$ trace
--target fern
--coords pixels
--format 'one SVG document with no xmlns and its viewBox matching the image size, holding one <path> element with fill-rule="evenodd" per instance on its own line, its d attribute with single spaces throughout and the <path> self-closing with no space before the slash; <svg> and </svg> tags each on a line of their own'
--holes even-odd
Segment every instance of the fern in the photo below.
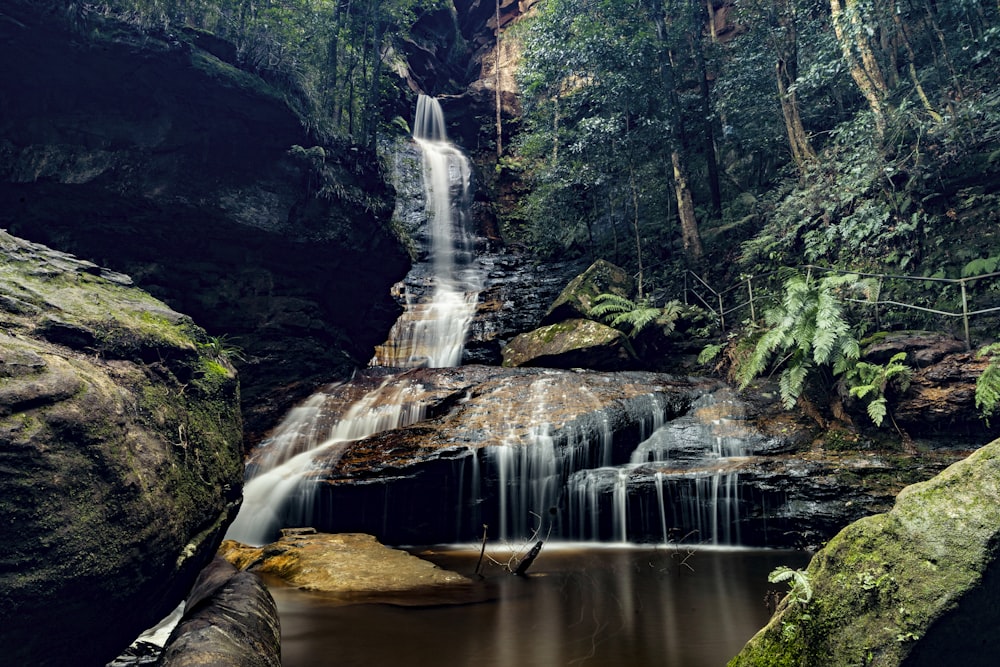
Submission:
<svg viewBox="0 0 1000 667">
<path fill-rule="evenodd" d="M 884 365 L 859 361 L 845 372 L 844 379 L 851 395 L 867 402 L 866 409 L 868 415 L 876 426 L 880 426 L 888 413 L 888 405 L 885 393 L 888 386 L 893 386 L 901 393 L 906 392 L 912 378 L 913 369 L 905 364 L 906 352 L 898 352 Z"/>
<path fill-rule="evenodd" d="M 725 348 L 725 344 L 708 344 L 702 349 L 697 358 L 697 363 L 700 365 L 705 365 L 710 363 L 718 357 Z"/>
<path fill-rule="evenodd" d="M 853 366 L 860 355 L 860 349 L 837 293 L 842 290 L 871 290 L 871 285 L 853 275 L 830 275 L 818 280 L 807 276 L 793 275 L 785 280 L 783 298 L 778 306 L 765 312 L 764 321 L 768 329 L 759 339 L 753 351 L 736 369 L 736 378 L 741 388 L 745 388 L 752 380 L 767 371 L 779 353 L 781 360 L 777 365 L 783 367 L 779 379 L 779 387 L 783 403 L 790 409 L 802 393 L 811 374 L 817 367 L 831 365 L 835 375 L 843 373 Z"/>
<path fill-rule="evenodd" d="M 976 357 L 981 358 L 989 357 L 989 363 L 977 379 L 975 393 L 975 404 L 983 419 L 987 420 L 992 416 L 1000 402 L 1000 343 L 993 343 L 982 348 L 977 352 Z"/>
<path fill-rule="evenodd" d="M 598 319 L 611 326 L 624 331 L 633 338 L 655 322 L 663 327 L 665 332 L 672 331 L 681 312 L 681 304 L 676 301 L 669 302 L 662 308 L 655 307 L 644 299 L 633 301 L 623 296 L 611 293 L 603 293 L 595 297 L 589 312 L 590 317 Z"/>
<path fill-rule="evenodd" d="M 788 582 L 790 587 L 789 595 L 792 601 L 804 605 L 809 603 L 812 599 L 813 595 L 813 591 L 809 577 L 807 572 L 803 570 L 794 570 L 786 566 L 779 566 L 772 571 L 768 576 L 769 583 L 777 583 Z"/>
</svg>

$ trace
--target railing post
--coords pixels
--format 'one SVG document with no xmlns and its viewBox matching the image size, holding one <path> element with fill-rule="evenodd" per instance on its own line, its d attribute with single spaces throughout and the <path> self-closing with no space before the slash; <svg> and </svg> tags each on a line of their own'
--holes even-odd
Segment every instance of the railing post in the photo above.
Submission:
<svg viewBox="0 0 1000 667">
<path fill-rule="evenodd" d="M 723 303 L 722 294 L 717 292 L 719 306 L 720 326 L 722 333 L 725 333 L 726 329 Z"/>
<path fill-rule="evenodd" d="M 876 329 L 880 331 L 881 330 L 880 315 L 880 310 L 879 303 L 881 299 L 884 277 L 879 277 L 877 291 L 875 295 L 875 304 L 874 302 L 875 311 Z"/>
<path fill-rule="evenodd" d="M 753 275 L 748 275 L 747 278 L 748 289 L 750 310 L 751 310 L 751 323 L 755 324 L 756 322 L 754 299 L 752 284 Z"/>
<path fill-rule="evenodd" d="M 965 342 L 967 351 L 971 349 L 971 342 L 969 328 L 967 295 L 965 282 L 967 281 L 963 278 L 959 280 L 961 290 L 963 318 Z"/>
</svg>

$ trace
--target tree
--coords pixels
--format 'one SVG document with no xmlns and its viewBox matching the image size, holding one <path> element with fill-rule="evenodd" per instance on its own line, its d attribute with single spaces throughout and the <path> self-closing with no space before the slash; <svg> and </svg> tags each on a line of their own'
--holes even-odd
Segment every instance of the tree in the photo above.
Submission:
<svg viewBox="0 0 1000 667">
<path fill-rule="evenodd" d="M 689 178 L 685 121 L 674 83 L 672 56 L 681 48 L 686 54 L 691 21 L 686 2 L 676 22 L 684 28 L 669 36 L 662 0 L 633 0 L 628 2 L 551 0 L 542 5 L 537 17 L 521 31 L 525 53 L 519 73 L 526 114 L 517 152 L 535 186 L 528 202 L 528 220 L 554 208 L 545 201 L 572 187 L 577 204 L 557 215 L 557 231 L 563 235 L 562 243 L 585 236 L 590 250 L 613 239 L 615 246 L 623 236 L 618 230 L 619 223 L 629 224 L 640 281 L 648 245 L 646 238 L 670 227 L 671 217 L 676 213 L 684 251 L 694 260 L 702 253 Z M 672 190 L 674 203 L 668 203 L 663 196 Z M 656 179 L 672 187 L 666 191 Z"/>
</svg>

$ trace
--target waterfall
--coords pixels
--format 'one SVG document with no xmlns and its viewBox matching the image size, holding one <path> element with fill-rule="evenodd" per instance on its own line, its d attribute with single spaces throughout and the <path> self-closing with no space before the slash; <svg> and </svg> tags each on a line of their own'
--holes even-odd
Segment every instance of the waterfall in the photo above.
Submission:
<svg viewBox="0 0 1000 667">
<path fill-rule="evenodd" d="M 370 365 L 400 368 L 424 366 L 441 367 L 459 365 L 468 326 L 473 316 L 483 280 L 481 271 L 472 260 L 471 245 L 465 226 L 471 176 L 471 165 L 463 153 L 447 140 L 443 113 L 437 100 L 421 94 L 417 103 L 413 139 L 421 149 L 424 204 L 429 229 L 432 296 L 426 303 L 407 297 L 405 311 L 394 325 L 388 341 L 378 348 Z M 242 508 L 226 536 L 250 544 L 261 544 L 275 537 L 279 528 L 294 525 L 309 525 L 312 520 L 317 462 L 321 457 L 324 468 L 333 467 L 349 443 L 383 431 L 402 427 L 423 419 L 425 408 L 416 398 L 416 387 L 398 377 L 390 376 L 382 385 L 363 396 L 329 426 L 332 417 L 323 413 L 328 397 L 321 391 L 290 412 L 271 438 L 260 446 L 247 470 Z"/>
<path fill-rule="evenodd" d="M 419 389 L 409 382 L 389 379 L 357 400 L 344 415 L 333 422 L 326 432 L 322 432 L 326 394 L 318 392 L 288 414 L 270 439 L 261 445 L 253 462 L 248 464 L 243 503 L 237 517 L 228 530 L 225 537 L 249 544 L 260 545 L 274 538 L 280 528 L 297 525 L 309 525 L 312 517 L 314 483 L 309 475 L 317 469 L 316 460 L 322 456 L 324 468 L 334 465 L 349 443 L 380 432 L 416 423 L 424 418 L 425 406 L 419 399 Z"/>
<path fill-rule="evenodd" d="M 465 223 L 471 177 L 471 165 L 463 152 L 447 140 L 443 111 L 436 99 L 423 95 L 418 98 L 413 137 L 421 151 L 424 200 L 430 243 L 428 251 L 430 265 L 429 276 L 431 294 L 429 299 L 417 297 L 404 287 L 404 312 L 393 327 L 386 342 L 377 348 L 370 365 L 401 368 L 454 366 L 460 364 L 465 340 L 483 282 L 482 271 L 472 260 L 471 244 Z"/>
</svg>

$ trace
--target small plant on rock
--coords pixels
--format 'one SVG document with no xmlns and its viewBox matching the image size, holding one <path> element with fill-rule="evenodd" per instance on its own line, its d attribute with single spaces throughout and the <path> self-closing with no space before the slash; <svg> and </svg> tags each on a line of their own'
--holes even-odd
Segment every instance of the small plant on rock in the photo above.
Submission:
<svg viewBox="0 0 1000 667">
<path fill-rule="evenodd" d="M 665 333 L 672 331 L 681 313 L 682 305 L 679 301 L 670 301 L 662 308 L 654 306 L 648 299 L 641 298 L 634 301 L 620 295 L 611 293 L 603 293 L 595 297 L 589 312 L 590 317 L 597 319 L 614 328 L 628 327 L 626 333 L 633 338 L 654 323 L 664 328 Z"/>
<path fill-rule="evenodd" d="M 845 371 L 844 380 L 852 396 L 866 402 L 867 406 L 866 411 L 876 426 L 880 426 L 887 415 L 892 419 L 888 411 L 886 391 L 891 385 L 901 394 L 909 387 L 914 370 L 905 363 L 906 352 L 898 352 L 884 365 L 860 361 Z"/>
<path fill-rule="evenodd" d="M 988 420 L 993 414 L 1000 402 L 1000 341 L 983 347 L 976 354 L 977 358 L 989 358 L 989 363 L 976 380 L 975 405 L 984 419 Z"/>
</svg>

